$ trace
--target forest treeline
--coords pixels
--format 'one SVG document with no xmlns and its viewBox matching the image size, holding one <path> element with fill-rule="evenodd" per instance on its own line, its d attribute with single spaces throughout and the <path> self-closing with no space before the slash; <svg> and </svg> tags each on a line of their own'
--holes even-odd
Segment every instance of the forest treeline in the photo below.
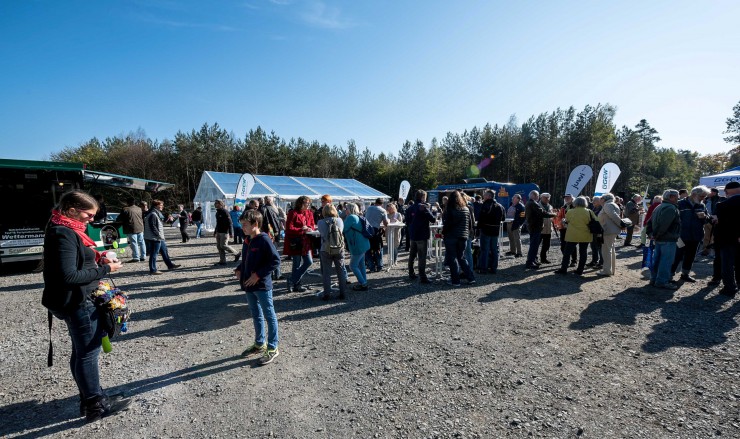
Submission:
<svg viewBox="0 0 740 439">
<path fill-rule="evenodd" d="M 250 130 L 241 137 L 213 123 L 188 132 L 178 132 L 173 140 L 153 141 L 142 131 L 100 140 L 94 138 L 76 147 L 67 147 L 51 156 L 52 161 L 84 162 L 89 169 L 173 183 L 175 188 L 160 195 L 170 204 L 192 201 L 203 171 L 322 177 L 355 178 L 391 196 L 398 193 L 400 181 L 409 180 L 413 189 L 431 189 L 440 184 L 456 183 L 467 177 L 481 177 L 501 182 L 532 182 L 559 198 L 563 193 L 570 171 L 578 165 L 589 164 L 596 174 L 604 163 L 615 162 L 622 172 L 612 192 L 627 194 L 644 191 L 649 184 L 651 194 L 670 188 L 689 188 L 697 183 L 700 176 L 718 172 L 733 166 L 740 166 L 740 146 L 725 153 L 702 155 L 693 151 L 658 146 L 659 132 L 644 119 L 632 127 L 614 125 L 615 107 L 606 103 L 578 110 L 572 107 L 532 116 L 520 123 L 513 115 L 506 124 L 471 128 L 461 133 L 448 132 L 442 139 L 433 138 L 427 145 L 420 140 L 406 142 L 394 153 L 374 153 L 367 148 L 361 149 L 351 139 L 344 147 L 298 138 L 284 139 L 259 127 Z M 593 194 L 593 179 L 583 191 Z"/>
</svg>

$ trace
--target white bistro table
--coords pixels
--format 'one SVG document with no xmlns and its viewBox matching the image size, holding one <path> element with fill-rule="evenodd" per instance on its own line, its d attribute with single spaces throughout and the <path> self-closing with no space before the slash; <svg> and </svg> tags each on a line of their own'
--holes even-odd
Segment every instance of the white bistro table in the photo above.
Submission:
<svg viewBox="0 0 740 439">
<path fill-rule="evenodd" d="M 443 280 L 444 263 L 443 246 L 443 240 L 441 236 L 443 225 L 441 224 L 430 225 L 431 234 L 429 243 L 432 255 L 435 261 L 434 266 L 434 272 L 430 273 L 437 280 Z"/>
<path fill-rule="evenodd" d="M 396 254 L 397 256 L 396 238 L 400 232 L 400 230 L 406 225 L 402 222 L 396 222 L 394 223 L 389 223 L 385 226 L 389 259 L 387 264 L 388 270 L 389 272 L 392 267 L 396 266 Z"/>
</svg>

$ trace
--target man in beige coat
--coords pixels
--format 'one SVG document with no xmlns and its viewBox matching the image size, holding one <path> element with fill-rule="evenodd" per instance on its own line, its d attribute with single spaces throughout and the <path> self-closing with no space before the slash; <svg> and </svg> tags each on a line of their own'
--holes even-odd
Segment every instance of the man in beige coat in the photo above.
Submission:
<svg viewBox="0 0 740 439">
<path fill-rule="evenodd" d="M 614 194 L 608 193 L 601 196 L 602 208 L 598 217 L 601 224 L 604 230 L 603 236 L 604 242 L 601 249 L 603 261 L 603 269 L 597 273 L 598 275 L 609 276 L 613 276 L 616 269 L 616 256 L 615 241 L 621 230 L 620 207 L 615 203 Z"/>
</svg>

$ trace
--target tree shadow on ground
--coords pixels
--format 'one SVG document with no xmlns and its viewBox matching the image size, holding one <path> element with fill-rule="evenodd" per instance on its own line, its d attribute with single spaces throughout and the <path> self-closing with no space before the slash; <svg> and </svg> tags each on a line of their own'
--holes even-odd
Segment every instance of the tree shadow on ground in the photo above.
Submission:
<svg viewBox="0 0 740 439">
<path fill-rule="evenodd" d="M 676 301 L 671 301 L 676 292 L 649 287 L 632 287 L 607 299 L 592 302 L 581 314 L 580 319 L 568 327 L 574 330 L 588 330 L 601 325 L 612 323 L 620 325 L 635 325 L 638 315 L 652 313 L 659 310 L 665 321 L 654 325 L 642 346 L 643 351 L 654 353 L 664 351 L 672 347 L 707 348 L 723 343 L 727 340 L 727 333 L 738 326 L 734 318 L 740 311 L 740 302 L 736 302 L 729 308 L 722 310 L 728 298 L 718 295 L 708 296 L 712 290 L 709 286 L 692 295 L 683 297 Z"/>
<path fill-rule="evenodd" d="M 85 420 L 79 416 L 78 409 L 79 397 L 77 395 L 44 403 L 34 399 L 0 407 L 0 437 L 21 433 L 17 438 L 33 438 L 58 433 L 85 425 Z M 107 393 L 122 392 L 129 398 L 172 385 L 224 372 L 253 364 L 255 360 L 246 360 L 238 356 L 231 356 L 188 367 L 158 376 L 143 379 L 108 389 Z"/>
</svg>

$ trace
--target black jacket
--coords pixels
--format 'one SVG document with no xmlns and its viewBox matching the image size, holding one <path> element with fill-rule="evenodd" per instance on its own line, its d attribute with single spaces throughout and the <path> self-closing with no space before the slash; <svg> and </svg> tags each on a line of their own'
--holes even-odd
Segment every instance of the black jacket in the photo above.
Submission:
<svg viewBox="0 0 740 439">
<path fill-rule="evenodd" d="M 528 230 L 530 233 L 535 232 L 540 232 L 543 230 L 544 222 L 544 218 L 550 218 L 555 216 L 555 214 L 547 213 L 543 208 L 540 203 L 530 199 L 525 206 L 525 213 Z"/>
<path fill-rule="evenodd" d="M 731 244 L 737 245 L 740 237 L 740 211 L 740 195 L 735 195 L 723 201 L 716 204 L 716 213 L 718 220 L 716 227 L 715 240 L 719 246 Z"/>
<path fill-rule="evenodd" d="M 447 238 L 467 239 L 473 228 L 473 215 L 470 208 L 466 206 L 462 208 L 448 208 L 443 216 L 443 234 L 446 240 Z"/>
<path fill-rule="evenodd" d="M 488 236 L 498 236 L 500 232 L 500 226 L 506 215 L 504 207 L 493 199 L 488 199 L 482 205 L 478 218 L 478 229 L 484 234 Z"/>
<path fill-rule="evenodd" d="M 227 233 L 231 236 L 233 233 L 233 224 L 229 213 L 224 208 L 216 209 L 216 220 L 215 233 Z"/>
<path fill-rule="evenodd" d="M 97 288 L 98 281 L 111 272 L 108 265 L 98 266 L 95 260 L 95 255 L 92 250 L 84 246 L 79 236 L 68 227 L 55 225 L 51 225 L 47 228 L 44 240 L 44 263 L 43 276 L 45 285 L 42 296 L 42 304 L 59 318 L 80 306 L 90 293 Z"/>
</svg>

